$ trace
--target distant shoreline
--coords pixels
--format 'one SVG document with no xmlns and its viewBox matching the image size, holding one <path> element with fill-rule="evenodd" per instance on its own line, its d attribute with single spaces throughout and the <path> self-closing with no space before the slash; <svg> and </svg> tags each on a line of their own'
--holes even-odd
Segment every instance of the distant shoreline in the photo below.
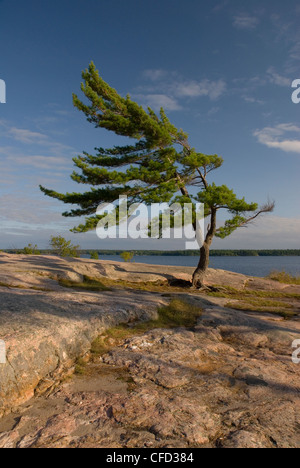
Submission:
<svg viewBox="0 0 300 468">
<path fill-rule="evenodd" d="M 300 249 L 291 249 L 283 250 L 279 249 L 269 250 L 261 249 L 263 250 L 247 250 L 243 249 L 237 250 L 223 250 L 211 250 L 210 255 L 213 257 L 227 256 L 234 257 L 248 257 L 281 256 L 300 256 Z M 199 256 L 199 250 L 182 250 L 170 251 L 138 250 L 134 250 L 128 249 L 128 251 L 133 252 L 135 256 L 183 256 L 188 257 L 195 256 Z M 127 249 L 119 250 L 109 250 L 87 249 L 82 249 L 78 252 L 82 255 L 87 255 L 96 252 L 101 256 L 112 255 L 119 255 Z M 15 254 L 22 253 L 21 249 L 4 249 L 3 252 Z M 39 250 L 42 255 L 52 254 L 51 249 Z"/>
</svg>

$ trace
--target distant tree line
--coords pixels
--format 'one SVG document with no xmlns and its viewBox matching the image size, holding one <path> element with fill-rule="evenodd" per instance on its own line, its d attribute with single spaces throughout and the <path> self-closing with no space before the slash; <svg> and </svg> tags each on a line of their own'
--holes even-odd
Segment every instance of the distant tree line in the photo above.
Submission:
<svg viewBox="0 0 300 468">
<path fill-rule="evenodd" d="M 215 256 L 300 256 L 300 250 L 295 249 L 293 250 L 212 250 L 210 255 Z M 199 250 L 187 250 L 167 251 L 133 250 L 134 256 L 199 256 Z M 97 252 L 98 256 L 109 255 L 120 255 L 125 251 L 121 250 L 82 250 L 79 252 L 83 255 L 87 255 L 93 252 Z"/>
<path fill-rule="evenodd" d="M 211 250 L 211 256 L 217 257 L 222 256 L 238 257 L 251 256 L 300 256 L 300 249 L 295 249 L 283 250 L 276 249 L 272 250 Z M 139 250 L 130 251 L 135 256 L 188 256 L 199 256 L 199 250 L 193 250 L 161 251 Z M 76 249 L 76 256 L 86 255 L 90 255 L 92 259 L 97 259 L 102 256 L 109 255 L 117 255 L 121 256 L 124 252 L 123 250 L 86 250 L 78 249 L 78 246 L 74 246 Z M 37 250 L 37 246 L 30 245 L 21 250 L 19 249 L 4 249 L 3 252 L 18 254 L 19 253 L 50 255 L 54 253 L 53 249 Z"/>
</svg>

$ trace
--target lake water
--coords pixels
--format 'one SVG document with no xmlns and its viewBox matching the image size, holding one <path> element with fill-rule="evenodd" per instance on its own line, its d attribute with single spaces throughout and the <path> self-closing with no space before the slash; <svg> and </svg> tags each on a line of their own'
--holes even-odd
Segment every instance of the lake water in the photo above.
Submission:
<svg viewBox="0 0 300 468">
<path fill-rule="evenodd" d="M 225 256 L 223 257 L 211 257 L 210 264 L 211 268 L 227 270 L 251 276 L 264 277 L 268 275 L 274 270 L 281 271 L 285 271 L 292 275 L 300 275 L 300 256 L 281 256 L 259 257 L 231 257 Z M 198 262 L 198 257 L 170 256 L 136 256 L 132 261 L 136 263 L 142 263 L 158 265 L 185 266 L 196 267 Z M 99 257 L 99 259 L 123 262 L 122 257 L 115 255 L 106 255 Z"/>
</svg>

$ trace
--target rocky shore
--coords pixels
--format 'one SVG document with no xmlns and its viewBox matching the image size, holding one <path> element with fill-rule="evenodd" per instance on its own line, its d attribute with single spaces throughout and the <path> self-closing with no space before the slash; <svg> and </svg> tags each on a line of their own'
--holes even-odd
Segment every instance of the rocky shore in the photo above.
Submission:
<svg viewBox="0 0 300 468">
<path fill-rule="evenodd" d="M 0 447 L 83 447 L 163 448 L 168 447 L 300 447 L 300 366 L 292 362 L 292 342 L 300 337 L 300 321 L 296 312 L 288 321 L 279 315 L 257 311 L 242 311 L 229 308 L 225 299 L 177 289 L 168 293 L 139 290 L 134 285 L 149 283 L 166 285 L 178 280 L 189 281 L 192 269 L 86 260 L 64 260 L 53 257 L 15 256 L 0 253 L 0 339 L 6 341 L 8 362 L 0 368 Z M 87 363 L 84 375 L 71 376 L 78 357 L 88 355 L 93 340 L 108 329 L 120 323 L 154 319 L 160 306 L 168 304 L 174 297 L 199 308 L 199 321 L 193 328 L 155 329 L 131 336 L 118 343 L 112 341 L 110 350 Z M 287 285 L 222 271 L 211 270 L 208 277 L 209 284 L 259 292 L 273 291 L 291 297 L 290 301 L 300 302 L 300 287 Z M 116 281 L 116 287 L 96 292 L 66 289 L 61 281 L 81 282 L 86 277 Z M 121 282 L 132 283 L 131 287 L 120 286 Z"/>
</svg>

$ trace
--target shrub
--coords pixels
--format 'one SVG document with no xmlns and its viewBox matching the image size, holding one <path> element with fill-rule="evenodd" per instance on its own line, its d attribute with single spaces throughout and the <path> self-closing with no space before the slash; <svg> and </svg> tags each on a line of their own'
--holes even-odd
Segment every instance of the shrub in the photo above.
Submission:
<svg viewBox="0 0 300 468">
<path fill-rule="evenodd" d="M 54 254 L 61 257 L 71 257 L 78 258 L 80 255 L 79 251 L 80 247 L 79 245 L 73 245 L 70 240 L 69 242 L 61 236 L 52 236 L 50 241 L 50 245 Z"/>
<path fill-rule="evenodd" d="M 268 277 L 268 278 L 281 283 L 287 284 L 291 284 L 300 285 L 300 277 L 294 277 L 291 275 L 284 271 L 272 271 Z"/>
<path fill-rule="evenodd" d="M 99 260 L 99 256 L 98 252 L 94 251 L 90 252 L 90 258 L 94 260 Z"/>
<path fill-rule="evenodd" d="M 40 255 L 40 251 L 38 249 L 37 245 L 29 244 L 25 247 L 24 248 L 21 252 L 22 254 L 29 255 Z"/>
<path fill-rule="evenodd" d="M 134 254 L 133 252 L 122 252 L 124 253 L 120 253 L 122 254 L 120 255 L 122 259 L 126 262 L 131 262 L 132 258 L 133 260 Z"/>
</svg>

